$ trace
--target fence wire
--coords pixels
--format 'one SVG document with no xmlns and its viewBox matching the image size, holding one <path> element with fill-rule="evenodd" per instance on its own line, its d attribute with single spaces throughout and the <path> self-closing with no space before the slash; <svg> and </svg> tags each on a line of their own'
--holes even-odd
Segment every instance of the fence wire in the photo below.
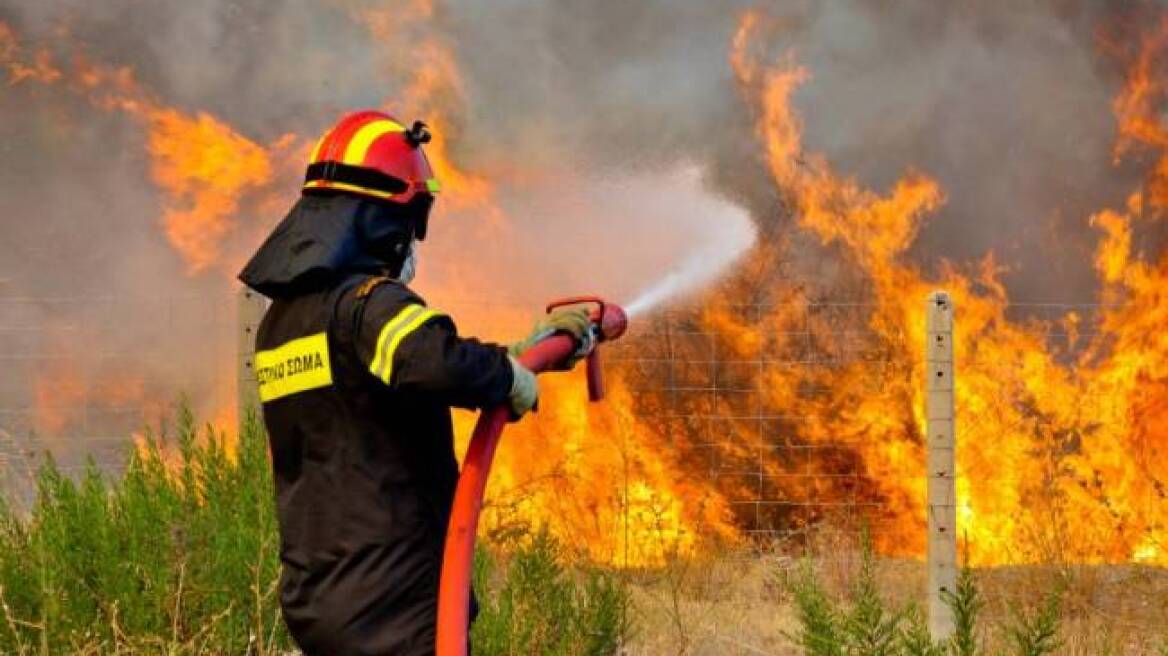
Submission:
<svg viewBox="0 0 1168 656">
<path fill-rule="evenodd" d="M 0 378 L 0 472 L 7 492 L 27 501 L 33 473 L 49 452 L 63 471 L 76 475 L 91 460 L 102 469 L 115 471 L 123 465 L 134 436 L 172 416 L 176 403 L 185 402 L 203 419 L 234 413 L 235 300 L 228 294 L 208 296 L 143 298 L 49 297 L 35 298 L 0 298 L 0 363 L 6 374 Z"/>
<path fill-rule="evenodd" d="M 918 383 L 906 352 L 919 359 L 918 344 L 893 344 L 912 332 L 878 333 L 870 324 L 876 306 L 853 302 L 723 306 L 720 323 L 696 311 L 665 311 L 633 324 L 629 337 L 606 347 L 607 364 L 629 389 L 634 420 L 659 434 L 665 447 L 681 452 L 687 476 L 707 483 L 725 500 L 741 533 L 763 540 L 802 540 L 824 523 L 853 533 L 865 524 L 879 541 L 903 541 L 904 521 L 904 499 L 890 498 L 866 460 L 865 430 L 842 430 L 850 406 L 866 399 L 886 404 L 890 421 L 901 421 L 906 446 L 920 441 L 912 411 L 897 394 Z M 184 394 L 200 418 L 235 418 L 237 300 L 230 294 L 183 298 L 0 298 L 0 360 L 7 373 L 0 381 L 0 463 L 8 489 L 27 495 L 30 473 L 49 450 L 69 473 L 84 467 L 88 456 L 111 471 L 122 463 L 134 435 L 164 419 Z M 1011 322 L 1044 321 L 1051 351 L 1068 362 L 1097 333 L 1103 305 L 1022 303 L 1006 309 Z M 443 304 L 467 333 L 513 338 L 520 336 L 540 305 L 455 299 Z M 993 440 L 980 422 L 958 417 L 958 442 Z M 925 471 L 923 458 L 897 482 L 900 489 L 924 492 Z M 924 516 L 914 518 L 921 538 L 902 544 L 905 552 L 923 552 Z M 1012 363 L 974 361 L 957 363 L 960 369 L 994 370 Z M 1077 317 L 1073 331 L 1058 328 L 1070 313 Z M 1002 389 L 1001 404 L 1014 403 L 1009 389 Z M 1141 501 L 1149 506 L 1163 501 L 1151 498 Z"/>
<path fill-rule="evenodd" d="M 654 318 L 652 330 L 635 331 L 628 340 L 616 344 L 609 360 L 622 369 L 636 398 L 652 399 L 637 410 L 641 422 L 659 427 L 670 442 L 689 451 L 685 460 L 693 476 L 707 480 L 728 503 L 740 532 L 763 543 L 806 545 L 814 528 L 829 522 L 832 530 L 856 537 L 862 526 L 877 535 L 883 532 L 888 507 L 872 490 L 861 461 L 855 455 L 856 438 L 847 434 L 811 440 L 808 427 L 819 423 L 813 413 L 824 408 L 832 395 L 864 395 L 876 392 L 893 363 L 866 322 L 873 305 L 858 303 L 817 303 L 808 305 L 745 305 L 721 308 L 722 317 L 734 323 L 730 331 L 713 330 L 697 313 L 671 312 Z M 780 403 L 771 387 L 780 382 L 798 385 L 798 406 Z M 846 367 L 851 372 L 847 382 L 829 381 L 830 373 Z M 923 464 L 914 475 L 924 481 Z M 742 349 L 742 341 L 758 342 Z"/>
</svg>

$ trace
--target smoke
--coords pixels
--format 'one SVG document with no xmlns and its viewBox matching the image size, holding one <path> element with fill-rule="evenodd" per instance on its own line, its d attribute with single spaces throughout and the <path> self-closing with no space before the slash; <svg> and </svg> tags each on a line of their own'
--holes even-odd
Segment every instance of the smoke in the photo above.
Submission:
<svg viewBox="0 0 1168 656">
<path fill-rule="evenodd" d="M 1110 151 L 1116 134 L 1110 104 L 1120 78 L 1100 54 L 1099 35 L 1117 10 L 1102 2 L 982 3 L 880 2 L 833 1 L 788 3 L 766 9 L 777 25 L 769 44 L 776 59 L 788 53 L 812 75 L 796 96 L 796 109 L 807 119 L 807 146 L 826 155 L 838 169 L 882 190 L 908 170 L 919 170 L 940 181 L 948 202 L 928 220 L 909 257 L 923 268 L 936 269 L 944 260 L 965 263 L 993 252 L 1014 298 L 1037 301 L 1090 301 L 1096 292 L 1090 260 L 1097 236 L 1088 226 L 1088 216 L 1100 207 L 1120 205 L 1139 175 L 1132 166 L 1114 166 Z M 714 189 L 751 210 L 764 236 L 785 233 L 791 222 L 759 164 L 754 125 L 728 75 L 724 54 L 742 3 L 550 3 L 453 3 L 446 20 L 465 58 L 476 120 L 466 136 L 493 147 L 469 150 L 483 162 L 503 152 L 521 160 L 554 165 L 567 160 L 586 171 L 631 168 L 655 169 L 683 159 L 701 163 Z M 834 257 L 795 234 L 797 275 L 813 278 L 823 273 L 821 259 Z"/>
<path fill-rule="evenodd" d="M 3 0 L 0 14 L 29 54 L 42 48 L 63 66 L 77 57 L 130 71 L 154 99 L 189 115 L 205 111 L 257 144 L 272 144 L 288 133 L 310 141 L 344 110 L 404 100 L 421 71 L 443 67 L 432 44 L 450 49 L 458 76 L 445 90 L 452 159 L 494 185 L 493 201 L 508 218 L 492 224 L 476 206 L 440 207 L 421 255 L 419 287 L 430 284 L 452 297 L 492 297 L 532 304 L 556 294 L 599 291 L 627 299 L 717 244 L 729 263 L 753 239 L 786 244 L 783 274 L 828 289 L 847 276 L 840 254 L 799 233 L 763 164 L 751 111 L 737 90 L 726 58 L 738 15 L 750 3 L 725 1 L 570 2 L 455 0 L 430 8 L 426 2 L 174 0 L 155 1 Z M 776 59 L 788 53 L 812 73 L 794 100 L 807 125 L 806 144 L 867 185 L 884 188 L 909 168 L 928 173 L 945 189 L 946 204 L 927 222 L 908 257 L 925 270 L 995 254 L 1014 298 L 1089 301 L 1095 293 L 1088 214 L 1100 207 L 1119 205 L 1138 175 L 1132 168 L 1112 165 L 1114 70 L 1100 63 L 1097 30 L 1110 19 L 1104 2 L 871 2 L 833 0 L 786 3 L 769 11 L 777 27 L 766 45 Z M 25 81 L 0 91 L 0 297 L 157 298 L 227 294 L 231 274 L 295 196 L 296 149 L 273 150 L 282 160 L 266 194 L 243 204 L 226 231 L 222 262 L 193 277 L 165 237 L 160 223 L 166 201 L 151 180 L 147 138 L 141 124 L 123 112 L 101 111 L 65 83 L 44 85 Z M 85 338 L 110 349 L 144 348 L 159 339 L 151 315 L 122 309 L 99 314 Z M 77 324 L 82 316 L 65 304 L 3 305 L 4 320 L 24 325 Z M 198 354 L 179 353 L 159 366 L 191 369 L 206 379 L 222 368 Z M 198 329 L 206 310 L 175 301 L 172 324 Z M 370 26 L 369 13 L 380 11 L 410 27 L 389 37 Z M 743 218 L 711 197 L 745 208 L 755 225 L 744 229 Z M 27 348 L 49 349 L 46 339 Z"/>
<path fill-rule="evenodd" d="M 1089 297 L 1093 278 L 1086 261 L 1092 247 L 1084 216 L 1096 207 L 1117 204 L 1134 174 L 1110 165 L 1114 131 L 1109 102 L 1117 80 L 1100 62 L 1096 33 L 1104 22 L 1104 2 L 980 3 L 975 7 L 924 2 L 874 3 L 839 1 L 786 3 L 770 11 L 782 28 L 771 35 L 775 55 L 789 51 L 813 74 L 795 101 L 807 120 L 807 143 L 866 184 L 881 188 L 912 167 L 937 178 L 946 192 L 947 205 L 926 227 L 912 256 L 928 266 L 943 258 L 961 262 L 995 251 L 1027 298 Z M 744 2 L 571 3 L 455 0 L 439 6 L 425 28 L 452 46 L 462 78 L 464 114 L 455 154 L 465 165 L 497 179 L 509 172 L 549 168 L 618 179 L 632 171 L 668 171 L 694 161 L 715 189 L 750 209 L 761 224 L 787 221 L 760 164 L 751 119 L 734 87 L 726 61 L 727 44 Z M 251 3 L 231 2 L 86 3 L 73 0 L 10 1 L 0 12 L 26 38 L 69 54 L 81 51 L 99 61 L 132 67 L 145 86 L 180 108 L 210 112 L 262 144 L 289 132 L 313 136 L 344 108 L 379 104 L 404 89 L 407 72 L 387 65 L 387 56 L 425 66 L 426 56 L 406 43 L 380 43 L 358 17 L 386 5 L 372 1 Z M 133 148 L 133 134 L 116 141 Z"/>
<path fill-rule="evenodd" d="M 1110 102 L 1120 82 L 1119 68 L 1100 49 L 1101 34 L 1146 5 L 1117 6 L 1103 2 L 979 3 L 975 6 L 925 2 L 879 3 L 832 1 L 787 3 L 767 10 L 777 26 L 768 44 L 775 59 L 789 55 L 809 70 L 812 79 L 799 90 L 794 104 L 807 123 L 806 144 L 866 186 L 883 190 L 907 170 L 918 170 L 940 181 L 947 202 L 929 218 L 906 258 L 933 273 L 949 262 L 966 264 L 992 254 L 1013 299 L 1022 301 L 1090 302 L 1098 288 L 1090 260 L 1098 237 L 1087 218 L 1100 207 L 1120 206 L 1141 175 L 1140 162 L 1115 164 L 1111 152 L 1116 133 Z M 726 64 L 728 42 L 745 2 L 621 3 L 454 2 L 439 18 L 455 45 L 464 69 L 470 116 L 459 152 L 477 167 L 508 169 L 525 165 L 611 175 L 698 163 L 711 190 L 750 210 L 764 239 L 789 241 L 780 271 L 827 294 L 847 294 L 855 285 L 839 254 L 798 232 L 762 165 L 752 117 L 735 88 Z M 1163 247 L 1163 231 L 1145 236 L 1147 249 Z"/>
<path fill-rule="evenodd" d="M 1131 186 L 1132 175 L 1110 165 L 1115 122 L 1109 105 L 1117 82 L 1100 73 L 1095 35 L 1068 22 L 1056 4 L 991 2 L 971 7 L 922 2 L 894 4 L 826 3 L 798 16 L 800 26 L 785 42 L 813 75 L 796 102 L 807 115 L 808 142 L 869 185 L 884 188 L 904 170 L 918 169 L 939 180 L 948 199 L 945 207 L 927 223 L 911 256 L 927 267 L 944 257 L 961 263 L 994 252 L 1016 299 L 1082 301 L 1092 298 L 1094 276 L 1089 263 L 1095 239 L 1086 218 L 1096 208 L 1120 202 Z"/>
</svg>

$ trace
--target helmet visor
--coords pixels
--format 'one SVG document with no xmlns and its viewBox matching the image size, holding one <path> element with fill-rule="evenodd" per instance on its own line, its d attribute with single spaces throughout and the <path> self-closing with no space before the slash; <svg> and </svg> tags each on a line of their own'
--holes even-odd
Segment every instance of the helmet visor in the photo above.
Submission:
<svg viewBox="0 0 1168 656">
<path fill-rule="evenodd" d="M 407 205 L 408 215 L 412 223 L 414 232 L 414 237 L 421 242 L 427 236 L 429 215 L 434 201 L 434 196 L 426 193 L 421 193 L 416 195 Z"/>
</svg>

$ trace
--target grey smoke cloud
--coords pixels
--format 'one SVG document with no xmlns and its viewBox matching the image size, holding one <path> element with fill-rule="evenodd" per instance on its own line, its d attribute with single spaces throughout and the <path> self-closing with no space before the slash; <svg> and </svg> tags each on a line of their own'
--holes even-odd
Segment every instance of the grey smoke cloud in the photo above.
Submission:
<svg viewBox="0 0 1168 656">
<path fill-rule="evenodd" d="M 813 75 L 795 99 L 807 125 L 807 147 L 826 152 L 839 169 L 881 189 L 911 167 L 939 178 L 949 202 L 925 229 L 912 256 L 927 265 L 944 256 L 962 262 L 993 250 L 1015 271 L 1009 280 L 1034 298 L 1089 297 L 1093 276 L 1082 260 L 1093 244 L 1084 216 L 1098 207 L 1116 204 L 1132 186 L 1133 170 L 1113 167 L 1109 153 L 1115 130 L 1109 104 L 1118 84 L 1115 72 L 1100 64 L 1095 34 L 1107 13 L 1107 2 L 1014 3 L 998 0 L 970 6 L 916 1 L 894 3 L 833 0 L 762 5 L 786 27 L 772 38 L 775 54 L 789 50 Z M 467 116 L 456 153 L 473 167 L 496 168 L 500 159 L 583 170 L 618 177 L 628 169 L 657 169 L 691 161 L 704 164 L 713 186 L 752 209 L 760 222 L 786 221 L 760 163 L 751 115 L 734 87 L 726 59 L 729 39 L 746 2 L 572 2 L 455 0 L 438 6 L 434 28 L 454 48 L 465 82 Z M 287 131 L 314 134 L 343 108 L 378 103 L 401 89 L 384 62 L 384 52 L 409 52 L 409 45 L 379 43 L 353 19 L 353 9 L 393 6 L 377 2 L 128 2 L 87 3 L 76 0 L 10 0 L 3 12 L 29 35 L 47 38 L 67 24 L 70 48 L 79 45 L 99 60 L 132 65 L 146 85 L 177 106 L 211 111 L 263 143 Z M 1072 258 L 1043 257 L 1041 246 L 1055 239 Z"/>
<path fill-rule="evenodd" d="M 1110 102 L 1119 81 L 1100 66 L 1094 32 L 1057 11 L 1059 4 L 991 2 L 965 7 L 926 3 L 826 3 L 804 17 L 789 44 L 814 75 L 797 100 L 807 116 L 808 142 L 824 150 L 845 170 L 881 188 L 906 169 L 916 168 L 940 180 L 949 200 L 944 208 L 927 223 L 911 255 L 928 266 L 940 256 L 963 262 L 992 251 L 1011 272 L 1006 276 L 1016 299 L 1082 301 L 1091 299 L 1094 277 L 1089 265 L 1095 235 L 1087 226 L 1088 213 L 1118 204 L 1133 187 L 1132 171 L 1113 167 L 1110 152 L 1115 132 Z"/>
<path fill-rule="evenodd" d="M 1120 84 L 1116 71 L 1100 62 L 1096 34 L 1106 18 L 1107 2 L 954 3 L 829 1 L 762 4 L 781 26 L 769 43 L 776 58 L 788 51 L 812 76 L 794 98 L 806 125 L 806 147 L 826 153 L 838 170 L 882 191 L 911 168 L 939 179 L 948 203 L 928 221 L 909 257 L 925 267 L 936 267 L 942 258 L 964 263 L 994 252 L 1014 295 L 1025 300 L 1090 301 L 1095 291 L 1090 259 L 1096 236 L 1086 219 L 1099 208 L 1119 205 L 1139 180 L 1138 167 L 1112 165 L 1111 150 L 1115 132 L 1110 102 Z M 743 3 L 549 3 L 456 3 L 448 20 L 466 57 L 479 121 L 473 136 L 500 146 L 478 152 L 484 158 L 499 150 L 534 159 L 564 156 L 601 171 L 615 163 L 651 168 L 681 158 L 703 162 L 715 187 L 751 209 L 762 226 L 789 223 L 760 164 L 752 117 L 734 88 L 726 62 L 728 42 Z M 561 154 L 547 148 L 547 143 L 561 144 Z"/>
</svg>

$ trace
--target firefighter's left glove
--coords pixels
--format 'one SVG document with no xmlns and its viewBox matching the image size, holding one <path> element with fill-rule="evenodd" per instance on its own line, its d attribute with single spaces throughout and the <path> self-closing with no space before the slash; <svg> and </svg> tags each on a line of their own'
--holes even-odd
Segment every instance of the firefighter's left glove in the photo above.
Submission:
<svg viewBox="0 0 1168 656">
<path fill-rule="evenodd" d="M 540 341 L 556 333 L 567 333 L 580 345 L 577 351 L 565 361 L 557 365 L 556 369 L 569 370 L 591 350 L 593 336 L 591 328 L 592 324 L 588 307 L 576 306 L 557 309 L 538 320 L 527 338 L 508 347 L 509 355 L 517 358 Z"/>
<path fill-rule="evenodd" d="M 514 357 L 509 357 L 513 375 L 513 380 L 508 399 L 511 409 L 512 420 L 516 421 L 537 406 L 539 393 L 537 380 L 535 374 L 518 362 Z"/>
</svg>

